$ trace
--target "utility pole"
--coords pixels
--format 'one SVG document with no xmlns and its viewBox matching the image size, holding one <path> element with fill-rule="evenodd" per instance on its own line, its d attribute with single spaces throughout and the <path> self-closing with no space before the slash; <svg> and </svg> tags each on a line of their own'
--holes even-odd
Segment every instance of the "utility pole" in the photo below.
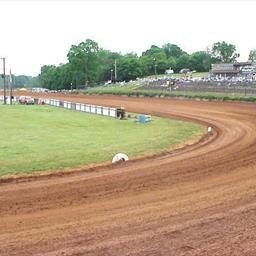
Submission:
<svg viewBox="0 0 256 256">
<path fill-rule="evenodd" d="M 154 57 L 153 61 L 154 59 L 154 67 L 155 79 L 157 79 L 157 68 L 156 59 Z"/>
<path fill-rule="evenodd" d="M 6 104 L 6 84 L 5 69 L 5 63 L 6 59 L 7 58 L 4 57 L 0 58 L 1 60 L 2 58 L 3 64 L 3 72 L 4 86 L 4 104 Z"/>
<path fill-rule="evenodd" d="M 111 84 L 113 81 L 113 69 L 111 69 Z"/>
<path fill-rule="evenodd" d="M 114 67 L 114 74 L 115 84 L 117 81 L 117 62 L 115 58 Z"/>
<path fill-rule="evenodd" d="M 88 85 L 88 67 L 86 62 L 85 67 L 85 89 Z"/>
<path fill-rule="evenodd" d="M 10 105 L 12 105 L 12 95 L 13 97 L 12 92 L 13 83 L 13 79 L 12 74 L 10 69 L 10 74 L 9 81 L 10 85 L 9 83 L 10 97 Z"/>
</svg>

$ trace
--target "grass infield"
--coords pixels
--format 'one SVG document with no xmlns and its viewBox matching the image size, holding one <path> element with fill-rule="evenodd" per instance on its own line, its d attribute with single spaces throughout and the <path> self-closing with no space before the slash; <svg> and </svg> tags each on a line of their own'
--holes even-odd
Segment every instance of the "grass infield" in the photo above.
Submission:
<svg viewBox="0 0 256 256">
<path fill-rule="evenodd" d="M 54 169 L 62 169 L 76 167 L 83 165 L 110 162 L 114 154 L 118 152 L 125 152 L 130 157 L 142 156 L 159 152 L 168 149 L 173 149 L 188 143 L 196 142 L 206 131 L 206 128 L 202 126 L 188 122 L 178 121 L 156 117 L 151 122 L 144 125 L 140 124 L 134 119 L 120 121 L 115 119 L 47 106 L 23 106 L 19 105 L 9 106 L 0 105 L 0 111 L 1 115 L 0 124 L 1 129 L 0 138 L 0 176 Z"/>
</svg>

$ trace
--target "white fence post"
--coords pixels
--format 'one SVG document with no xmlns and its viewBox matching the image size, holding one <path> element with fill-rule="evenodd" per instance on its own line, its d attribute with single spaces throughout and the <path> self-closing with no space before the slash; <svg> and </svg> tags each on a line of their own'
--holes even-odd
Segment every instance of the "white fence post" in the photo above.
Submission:
<svg viewBox="0 0 256 256">
<path fill-rule="evenodd" d="M 101 115 L 102 115 L 102 107 L 100 106 L 96 106 L 96 114 Z"/>
</svg>

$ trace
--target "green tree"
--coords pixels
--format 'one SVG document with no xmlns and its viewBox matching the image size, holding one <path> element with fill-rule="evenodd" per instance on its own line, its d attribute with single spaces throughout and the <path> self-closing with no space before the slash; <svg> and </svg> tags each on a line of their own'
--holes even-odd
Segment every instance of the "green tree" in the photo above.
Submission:
<svg viewBox="0 0 256 256">
<path fill-rule="evenodd" d="M 139 59 L 141 66 L 142 76 L 147 76 L 153 74 L 153 59 L 149 57 L 144 55 L 143 57 L 143 55 L 139 57 Z"/>
<path fill-rule="evenodd" d="M 0 87 L 3 87 L 4 83 L 4 81 L 1 75 L 0 76 Z"/>
<path fill-rule="evenodd" d="M 199 51 L 190 55 L 189 60 L 189 67 L 191 70 L 195 70 L 199 72 L 202 72 L 209 71 L 211 67 L 212 62 L 213 64 L 213 59 L 212 59 L 210 54 L 204 51 Z"/>
<path fill-rule="evenodd" d="M 232 44 L 229 44 L 224 41 L 220 42 L 218 42 L 213 44 L 211 52 L 213 57 L 220 61 L 225 63 L 237 61 L 235 60 L 240 56 L 239 53 L 236 52 L 236 46 Z"/>
<path fill-rule="evenodd" d="M 155 45 L 153 45 L 150 47 L 151 48 L 142 53 L 142 56 L 149 56 L 158 55 L 160 53 L 164 52 L 163 49 Z"/>
<path fill-rule="evenodd" d="M 155 72 L 155 66 L 157 70 L 157 73 L 164 73 L 167 68 L 168 70 L 169 66 L 169 65 L 165 51 L 161 48 L 157 47 L 159 46 L 152 45 L 149 49 L 142 53 L 142 55 L 140 58 L 140 60 L 142 68 L 142 75 L 153 75 Z"/>
<path fill-rule="evenodd" d="M 101 81 L 106 81 L 111 79 L 111 71 L 112 69 L 113 78 L 114 80 L 114 68 L 115 70 L 114 64 L 116 60 L 117 62 L 117 67 L 118 67 L 120 56 L 121 58 L 121 54 L 119 53 L 108 51 L 109 50 L 100 49 L 99 54 L 98 52 L 99 62 L 100 60 L 99 75 L 98 80 Z"/>
<path fill-rule="evenodd" d="M 41 85 L 40 81 L 39 76 L 35 76 L 37 77 L 33 77 L 28 81 L 24 84 L 24 87 L 28 88 L 32 88 L 41 87 Z"/>
<path fill-rule="evenodd" d="M 170 68 L 174 70 L 176 70 L 176 64 L 177 66 L 176 62 L 177 64 L 177 59 L 173 57 L 169 57 L 168 60 L 168 68 Z"/>
<path fill-rule="evenodd" d="M 14 76 L 14 87 L 18 88 L 23 87 L 24 87 L 27 82 L 30 82 L 28 81 L 32 79 L 32 77 L 31 76 L 21 75 L 17 76 Z"/>
<path fill-rule="evenodd" d="M 142 75 L 142 65 L 137 55 L 133 53 L 132 53 L 124 55 L 119 61 L 118 69 L 119 79 L 120 80 L 124 80 L 126 81 L 133 80 Z"/>
<path fill-rule="evenodd" d="M 52 90 L 56 89 L 56 85 L 55 81 L 56 77 L 55 78 L 56 72 L 56 66 L 52 65 L 45 65 L 41 67 L 41 72 L 39 78 L 41 85 L 45 88 Z"/>
<path fill-rule="evenodd" d="M 255 60 L 256 62 L 256 49 L 252 50 L 251 50 L 249 54 L 249 58 L 248 59 L 254 62 Z"/>
<path fill-rule="evenodd" d="M 74 74 L 74 78 L 73 79 L 76 84 L 82 84 L 93 83 L 97 81 L 98 80 L 99 72 L 99 66 L 100 64 L 98 56 L 99 49 L 98 44 L 94 41 L 90 39 L 85 40 L 87 41 L 82 42 L 78 45 L 72 45 L 67 56 L 70 64 L 71 64 L 71 70 L 72 70 Z"/>
<path fill-rule="evenodd" d="M 170 68 L 169 61 L 166 59 L 160 59 L 158 62 L 156 59 L 156 70 L 158 74 L 164 74 L 167 69 Z"/>
<path fill-rule="evenodd" d="M 188 54 L 185 53 L 181 55 L 177 60 L 176 64 L 176 68 L 175 72 L 179 72 L 181 69 L 185 68 L 189 68 L 190 65 L 189 60 L 190 62 L 190 58 Z"/>
<path fill-rule="evenodd" d="M 181 55 L 185 53 L 180 47 L 174 44 L 166 43 L 168 44 L 164 44 L 162 48 L 166 54 L 167 59 L 168 58 L 172 57 L 176 59 L 180 57 Z"/>
<path fill-rule="evenodd" d="M 12 86 L 15 88 L 17 88 L 26 87 L 28 83 L 31 83 L 29 82 L 34 79 L 33 78 L 32 76 L 22 75 L 13 75 L 13 82 Z M 3 87 L 4 82 L 2 77 L 0 75 L 0 86 Z M 6 84 L 8 84 L 9 80 L 9 74 L 6 74 Z"/>
<path fill-rule="evenodd" d="M 64 89 L 70 89 L 72 81 L 72 72 L 71 67 L 69 63 L 65 64 L 60 64 L 57 68 L 56 66 L 55 75 L 55 89 L 59 90 Z"/>
</svg>

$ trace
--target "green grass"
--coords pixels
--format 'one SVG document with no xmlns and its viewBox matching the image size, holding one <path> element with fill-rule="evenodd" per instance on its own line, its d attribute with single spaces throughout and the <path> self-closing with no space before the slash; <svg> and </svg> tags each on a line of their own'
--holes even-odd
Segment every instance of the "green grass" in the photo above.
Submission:
<svg viewBox="0 0 256 256">
<path fill-rule="evenodd" d="M 106 86 L 102 86 L 98 87 L 92 87 L 85 90 L 84 92 L 90 94 L 112 94 L 114 92 L 121 94 L 126 94 L 133 91 L 135 91 L 137 90 L 136 86 L 135 88 L 130 86 L 124 87 L 116 86 L 112 86 L 104 87 Z"/>
<path fill-rule="evenodd" d="M 135 118 L 121 121 L 108 117 L 97 116 L 69 110 L 46 106 L 23 106 L 19 105 L 11 106 L 5 106 L 1 105 L 0 108 L 1 117 L 0 122 L 1 131 L 0 136 L 0 176 L 22 173 L 33 173 L 31 172 L 53 169 L 61 169 L 95 163 L 110 162 L 113 155 L 118 152 L 123 152 L 127 153 L 129 157 L 141 156 L 158 152 L 176 147 L 189 141 L 191 142 L 199 139 L 202 134 L 206 132 L 205 127 L 188 122 L 176 121 L 157 117 L 153 117 L 152 122 L 142 125 L 135 121 Z"/>
<path fill-rule="evenodd" d="M 170 97 L 186 98 L 191 99 L 202 99 L 211 100 L 230 101 L 239 101 L 256 102 L 256 95 L 248 94 L 247 95 L 236 93 L 229 93 L 209 92 L 199 92 L 181 91 L 173 91 L 171 95 L 167 96 Z M 169 94 L 167 93 L 164 95 L 166 96 Z"/>
<path fill-rule="evenodd" d="M 217 100 L 226 101 L 224 100 L 237 101 L 241 101 L 256 102 L 256 95 L 247 94 L 247 95 L 235 93 L 230 93 L 208 92 L 201 92 L 179 91 L 174 91 L 171 93 L 167 90 L 159 90 L 145 89 L 145 86 L 142 90 L 140 87 L 132 88 L 130 86 L 124 87 L 116 86 L 104 87 L 99 87 L 90 88 L 81 92 L 85 94 L 96 94 L 100 95 L 105 94 L 120 95 L 135 96 L 158 97 L 176 97 L 181 98 L 198 99 Z"/>
<path fill-rule="evenodd" d="M 247 95 L 235 93 L 229 93 L 209 92 L 199 92 L 181 91 L 174 91 L 172 94 L 173 97 L 179 97 L 203 99 L 214 100 L 222 100 L 239 101 L 243 101 L 256 102 L 256 95 Z"/>
</svg>

